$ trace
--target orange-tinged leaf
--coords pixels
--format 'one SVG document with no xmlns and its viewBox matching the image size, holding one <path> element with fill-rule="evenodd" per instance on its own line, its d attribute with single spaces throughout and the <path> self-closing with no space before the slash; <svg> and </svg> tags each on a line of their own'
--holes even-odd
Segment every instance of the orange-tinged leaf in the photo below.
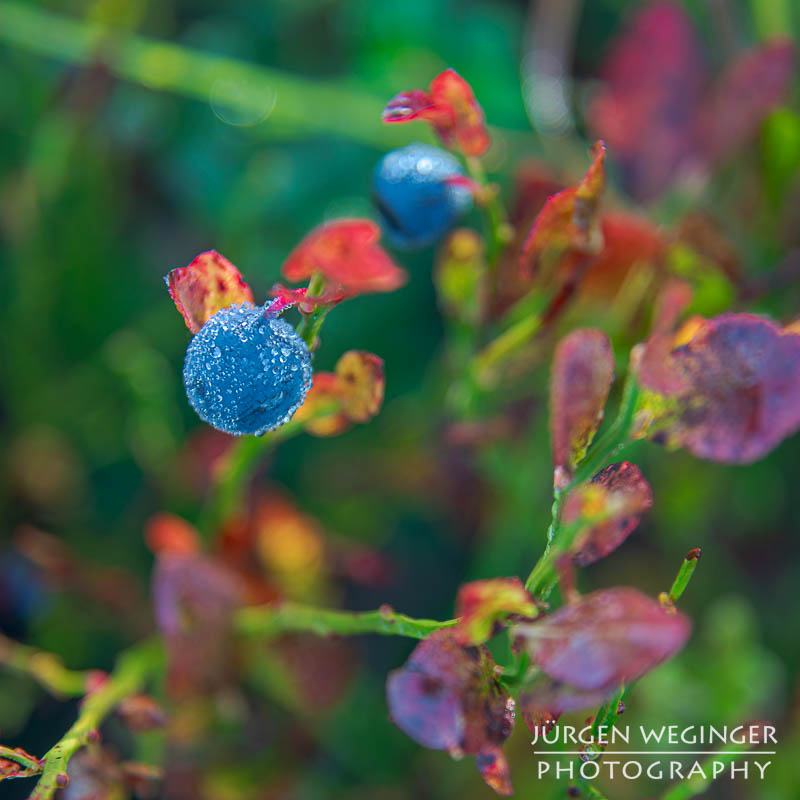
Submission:
<svg viewBox="0 0 800 800">
<path fill-rule="evenodd" d="M 602 331 L 595 329 L 579 329 L 569 334 L 560 341 L 555 352 L 550 377 L 550 425 L 552 453 L 557 485 L 566 485 L 572 473 L 585 454 L 603 417 L 605 405 L 613 378 L 614 360 L 610 341 Z"/>
<path fill-rule="evenodd" d="M 253 302 L 253 295 L 250 288 L 234 265 L 214 250 L 199 254 L 188 266 L 171 270 L 165 278 L 169 293 L 191 332 L 196 334 L 207 320 L 217 312 L 235 303 Z"/>
<path fill-rule="evenodd" d="M 311 231 L 292 252 L 284 263 L 282 273 L 287 280 L 297 282 L 308 279 L 316 273 L 321 273 L 327 280 L 329 290 L 339 291 L 341 295 L 338 299 L 364 293 L 393 291 L 403 285 L 407 279 L 406 272 L 397 266 L 379 243 L 380 229 L 373 221 L 365 219 L 345 219 L 323 224 Z"/>
<path fill-rule="evenodd" d="M 523 271 L 531 271 L 539 258 L 549 252 L 557 256 L 568 250 L 583 253 L 598 253 L 602 246 L 602 242 L 597 214 L 598 201 L 605 184 L 604 167 L 606 148 L 602 141 L 597 141 L 592 149 L 592 162 L 580 182 L 574 187 L 568 188 L 550 197 L 536 219 L 523 245 L 520 257 L 520 264 Z"/>
<path fill-rule="evenodd" d="M 585 566 L 607 556 L 620 545 L 637 526 L 643 513 L 652 507 L 652 491 L 636 465 L 626 462 L 609 465 L 592 478 L 591 482 L 577 486 L 571 490 L 565 502 L 562 520 L 565 525 L 573 523 L 582 525 L 570 548 L 574 564 Z"/>
<path fill-rule="evenodd" d="M 506 619 L 512 614 L 528 617 L 535 617 L 538 610 L 531 597 L 518 578 L 498 578 L 471 582 L 464 585 L 459 589 L 456 601 L 456 616 L 461 619 L 454 632 L 455 640 L 462 645 L 476 645 L 486 641 L 494 634 L 496 625 Z"/>
<path fill-rule="evenodd" d="M 311 388 L 308 392 L 305 401 L 295 414 L 294 419 L 304 423 L 306 431 L 313 435 L 321 437 L 335 436 L 345 431 L 351 427 L 351 422 L 341 409 L 340 388 L 340 382 L 338 376 L 334 373 L 318 371 L 314 373 Z"/>
<path fill-rule="evenodd" d="M 351 350 L 343 354 L 337 362 L 335 372 L 339 388 L 339 395 L 343 412 L 348 419 L 354 422 L 365 423 L 374 417 L 379 411 L 383 403 L 385 387 L 384 362 L 377 355 L 364 351 Z"/>
</svg>

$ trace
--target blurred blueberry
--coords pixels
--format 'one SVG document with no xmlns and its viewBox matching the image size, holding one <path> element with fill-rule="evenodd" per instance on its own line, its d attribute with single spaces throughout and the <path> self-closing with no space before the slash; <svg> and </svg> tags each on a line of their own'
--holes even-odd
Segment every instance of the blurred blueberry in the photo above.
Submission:
<svg viewBox="0 0 800 800">
<path fill-rule="evenodd" d="M 249 434 L 260 435 L 287 422 L 302 403 L 311 384 L 311 360 L 307 346 L 290 325 L 279 319 L 266 307 L 258 307 L 245 303 L 232 305 L 214 314 L 193 338 L 187 350 L 183 374 L 188 399 L 193 408 L 204 421 L 221 431 L 236 435 Z"/>
<path fill-rule="evenodd" d="M 376 167 L 373 177 L 373 198 L 382 218 L 387 239 L 395 246 L 408 249 L 418 249 L 433 244 L 456 223 L 459 217 L 472 206 L 472 194 L 466 187 L 447 181 L 464 175 L 458 161 L 443 149 L 420 143 L 414 143 L 385 155 Z"/>
<path fill-rule="evenodd" d="M 12 621 L 27 621 L 38 613 L 44 606 L 48 598 L 48 593 L 43 583 L 40 571 L 24 558 L 14 551 L 6 551 L 0 555 L 0 615 L 6 623 Z"/>
</svg>

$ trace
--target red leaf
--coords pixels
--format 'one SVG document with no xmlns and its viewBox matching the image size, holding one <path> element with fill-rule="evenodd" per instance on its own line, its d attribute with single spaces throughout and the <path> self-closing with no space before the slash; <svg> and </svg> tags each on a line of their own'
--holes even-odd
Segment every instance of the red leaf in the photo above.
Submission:
<svg viewBox="0 0 800 800">
<path fill-rule="evenodd" d="M 672 182 L 679 170 L 696 151 L 696 121 L 707 79 L 702 52 L 691 21 L 681 6 L 675 3 L 659 0 L 638 8 L 626 30 L 614 40 L 601 72 L 606 85 L 593 99 L 588 110 L 589 123 L 595 134 L 604 138 L 621 166 L 623 182 L 630 193 L 640 200 L 652 199 Z"/>
<path fill-rule="evenodd" d="M 606 150 L 603 141 L 597 141 L 592 149 L 592 161 L 585 175 L 575 187 L 566 189 L 550 197 L 538 215 L 523 245 L 520 257 L 520 265 L 523 271 L 531 271 L 538 260 L 548 252 L 558 257 L 567 250 L 583 253 L 597 253 L 602 247 L 597 218 L 597 205 L 605 183 L 604 165 Z"/>
<path fill-rule="evenodd" d="M 490 142 L 483 111 L 477 102 L 470 86 L 458 73 L 448 68 L 434 78 L 430 86 L 431 95 L 437 108 L 451 109 L 453 120 L 452 125 L 442 124 L 435 125 L 444 144 L 449 147 L 454 147 L 467 156 L 480 156 L 488 150 Z"/>
<path fill-rule="evenodd" d="M 380 228 L 373 222 L 364 218 L 331 222 L 321 225 L 308 234 L 292 252 L 283 265 L 282 272 L 287 281 L 298 282 L 308 279 L 316 272 L 322 273 L 328 281 L 327 291 L 331 291 L 338 297 L 326 301 L 331 302 L 364 293 L 393 291 L 406 283 L 406 273 L 396 265 L 379 244 Z M 304 297 L 300 304 L 313 302 L 314 298 Z"/>
<path fill-rule="evenodd" d="M 565 524 L 575 523 L 582 520 L 586 523 L 574 540 L 571 549 L 574 563 L 579 566 L 585 566 L 605 557 L 622 544 L 639 523 L 642 514 L 652 507 L 652 491 L 636 465 L 626 462 L 609 465 L 592 478 L 592 482 L 575 487 L 568 496 L 564 508 L 562 519 Z"/>
<path fill-rule="evenodd" d="M 501 793 L 509 792 L 507 766 L 497 759 L 499 747 L 510 734 L 514 719 L 514 701 L 497 683 L 494 676 L 494 661 L 486 648 L 461 647 L 455 641 L 452 629 L 443 629 L 433 633 L 417 645 L 404 666 L 390 673 L 387 683 L 387 699 L 392 720 L 410 737 L 425 747 L 446 750 L 455 756 L 463 753 L 479 756 L 479 768 L 487 783 Z"/>
<path fill-rule="evenodd" d="M 474 645 L 482 643 L 492 637 L 496 623 L 505 619 L 511 614 L 517 614 L 533 618 L 537 613 L 537 609 L 531 597 L 518 578 L 498 578 L 471 582 L 460 587 L 456 601 L 456 616 L 460 618 L 459 624 L 455 629 L 455 640 L 462 645 Z"/>
<path fill-rule="evenodd" d="M 787 332 L 768 320 L 747 313 L 727 313 L 714 318 L 693 323 L 686 333 L 678 335 L 680 344 L 666 356 L 665 370 L 675 380 L 650 387 L 666 395 L 675 405 L 672 415 L 652 429 L 670 444 L 685 447 L 698 457 L 728 463 L 750 463 L 766 455 L 786 437 L 800 428 L 800 335 Z M 659 356 L 645 351 L 640 369 L 640 381 L 647 385 L 653 371 L 646 361 Z"/>
<path fill-rule="evenodd" d="M 581 461 L 602 419 L 605 405 L 613 378 L 614 360 L 610 341 L 602 331 L 594 329 L 579 329 L 569 334 L 560 341 L 555 351 L 550 380 L 550 421 L 553 461 L 559 486 L 568 480 L 577 464 Z"/>
<path fill-rule="evenodd" d="M 218 311 L 235 303 L 253 302 L 252 290 L 243 279 L 237 268 L 217 252 L 212 250 L 199 254 L 188 266 L 171 270 L 165 278 L 170 294 L 191 333 L 197 333 L 206 321 Z"/>
<path fill-rule="evenodd" d="M 637 679 L 676 653 L 686 642 L 690 629 L 690 622 L 680 611 L 666 611 L 659 603 L 633 588 L 619 587 L 590 593 L 575 603 L 561 608 L 552 614 L 515 628 L 517 646 L 527 650 L 533 662 L 552 678 L 582 690 L 605 691 Z"/>
<path fill-rule="evenodd" d="M 436 131 L 445 146 L 459 150 L 464 156 L 480 156 L 488 149 L 490 141 L 482 108 L 477 102 L 470 86 L 458 73 L 451 69 L 446 69 L 432 80 L 429 92 L 419 89 L 404 91 L 390 100 L 383 112 L 383 121 L 388 123 L 405 122 L 420 119 L 429 122 Z"/>
<path fill-rule="evenodd" d="M 727 66 L 710 96 L 704 103 L 700 120 L 700 135 L 707 159 L 714 161 L 727 157 L 754 137 L 766 116 L 785 99 L 794 81 L 796 56 L 794 43 L 788 39 L 777 39 L 739 56 Z"/>
<path fill-rule="evenodd" d="M 415 89 L 399 93 L 388 102 L 382 113 L 382 118 L 385 123 L 406 122 L 436 114 L 434 98 L 427 92 L 420 89 Z"/>
</svg>

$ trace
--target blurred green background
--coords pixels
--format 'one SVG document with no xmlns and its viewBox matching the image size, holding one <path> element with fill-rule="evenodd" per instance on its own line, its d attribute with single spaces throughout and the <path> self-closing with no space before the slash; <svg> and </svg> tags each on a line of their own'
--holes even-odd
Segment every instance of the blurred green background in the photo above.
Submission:
<svg viewBox="0 0 800 800">
<path fill-rule="evenodd" d="M 386 99 L 451 65 L 470 81 L 495 131 L 489 171 L 508 189 L 515 161 L 542 158 L 560 172 L 577 177 L 586 164 L 581 106 L 611 37 L 635 2 L 528 2 L 449 0 L 230 0 L 114 0 L 13 3 L 0 0 L 0 310 L 5 330 L 0 388 L 3 528 L 0 544 L 0 625 L 7 634 L 60 654 L 71 668 L 110 668 L 117 652 L 151 627 L 147 585 L 152 561 L 141 534 L 147 518 L 164 509 L 195 519 L 199 502 L 190 464 L 199 460 L 202 426 L 185 403 L 180 372 L 188 334 L 167 295 L 162 275 L 207 249 L 217 249 L 238 266 L 260 299 L 278 278 L 282 259 L 313 225 L 341 216 L 370 216 L 370 172 L 384 151 L 412 140 L 432 140 L 422 125 L 382 127 L 379 114 Z M 361 297 L 332 312 L 315 365 L 328 370 L 346 348 L 370 349 L 386 360 L 387 404 L 375 422 L 335 439 L 298 438 L 280 448 L 263 473 L 262 484 L 281 487 L 342 550 L 362 545 L 390 565 L 382 579 L 365 582 L 338 575 L 312 599 L 361 610 L 388 603 L 410 615 L 447 619 L 461 581 L 498 575 L 525 575 L 541 550 L 550 513 L 551 471 L 544 398 L 545 366 L 533 376 L 542 390 L 524 436 L 491 444 L 474 459 L 440 445 L 442 326 L 431 281 L 432 251 L 396 256 L 412 275 L 408 286 L 392 294 Z M 697 624 L 689 647 L 635 688 L 626 723 L 723 724 L 764 717 L 778 722 L 781 745 L 764 783 L 715 785 L 707 797 L 799 798 L 800 663 L 800 502 L 793 488 L 800 474 L 800 436 L 752 467 L 722 467 L 645 444 L 634 455 L 654 489 L 655 509 L 620 551 L 584 572 L 582 588 L 629 583 L 653 594 L 667 587 L 687 548 L 701 546 L 705 554 L 682 605 Z M 485 798 L 491 796 L 469 758 L 460 763 L 416 746 L 388 721 L 383 688 L 386 671 L 402 664 L 413 643 L 368 636 L 351 643 L 349 677 L 328 708 L 307 707 L 250 685 L 203 751 L 208 798 Z M 740 174 L 730 166 L 696 196 L 669 195 L 649 210 L 653 221 L 667 225 L 694 206 L 713 209 L 753 274 L 768 271 L 797 244 L 798 117 L 787 107 L 742 159 L 760 203 L 742 230 L 730 196 Z M 532 127 L 525 101 L 526 59 L 539 26 L 552 17 L 566 21 L 575 94 L 574 127 L 556 137 Z M 777 32 L 798 35 L 800 11 L 791 0 L 686 2 L 714 64 L 723 59 L 725 19 L 743 46 Z M 56 702 L 23 678 L 0 671 L 0 729 L 3 743 L 43 752 L 70 725 L 76 705 Z M 17 545 L 31 527 L 55 535 L 84 563 L 90 579 L 51 575 Z M 564 783 L 537 782 L 527 732 L 520 723 L 508 747 L 518 797 L 563 798 Z M 796 281 L 784 292 L 763 299 L 759 310 L 786 317 L 798 313 Z M 650 796 L 660 787 L 621 781 L 608 790 L 613 798 Z M 26 797 L 27 781 L 2 784 L 2 797 Z M 134 746 L 121 730 L 109 733 L 128 756 Z M 139 755 L 155 755 L 157 740 Z"/>
</svg>

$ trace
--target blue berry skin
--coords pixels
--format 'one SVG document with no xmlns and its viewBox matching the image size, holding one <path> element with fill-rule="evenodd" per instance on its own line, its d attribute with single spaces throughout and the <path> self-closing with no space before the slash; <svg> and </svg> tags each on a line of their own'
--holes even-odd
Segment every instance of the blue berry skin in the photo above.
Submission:
<svg viewBox="0 0 800 800">
<path fill-rule="evenodd" d="M 457 160 L 443 149 L 420 143 L 415 143 L 387 153 L 375 168 L 373 179 L 373 199 L 382 217 L 387 240 L 395 246 L 406 249 L 421 249 L 434 243 L 444 235 L 472 205 L 472 194 L 466 187 L 448 183 L 446 179 L 464 175 Z"/>
<path fill-rule="evenodd" d="M 289 324 L 279 319 L 266 307 L 256 307 L 248 303 L 232 305 L 214 314 L 191 340 L 186 353 L 183 375 L 188 401 L 201 418 L 216 429 L 235 435 L 261 435 L 288 422 L 302 403 L 311 384 L 311 358 L 306 344 Z"/>
</svg>

